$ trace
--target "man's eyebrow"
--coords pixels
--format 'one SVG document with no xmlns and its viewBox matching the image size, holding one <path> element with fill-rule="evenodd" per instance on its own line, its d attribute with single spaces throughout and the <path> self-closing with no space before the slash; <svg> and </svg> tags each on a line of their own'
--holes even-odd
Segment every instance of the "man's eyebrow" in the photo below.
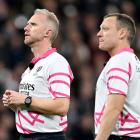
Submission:
<svg viewBox="0 0 140 140">
<path fill-rule="evenodd" d="M 102 28 L 103 26 L 103 24 L 102 24 L 98 27 Z"/>
<path fill-rule="evenodd" d="M 106 29 L 109 28 L 105 25 L 102 25 L 101 24 L 100 29 Z"/>
<path fill-rule="evenodd" d="M 102 29 L 103 26 L 101 25 L 100 24 L 99 29 Z"/>
<path fill-rule="evenodd" d="M 29 24 L 33 25 L 37 25 L 37 23 L 33 22 L 29 22 L 25 25 L 29 25 Z"/>
</svg>

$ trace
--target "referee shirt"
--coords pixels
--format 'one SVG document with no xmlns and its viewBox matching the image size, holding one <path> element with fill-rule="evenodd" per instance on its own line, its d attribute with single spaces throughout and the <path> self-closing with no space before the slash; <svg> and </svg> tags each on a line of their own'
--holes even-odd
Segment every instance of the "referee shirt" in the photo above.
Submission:
<svg viewBox="0 0 140 140">
<path fill-rule="evenodd" d="M 106 105 L 106 100 L 108 95 L 111 94 L 120 94 L 124 96 L 126 96 L 126 98 L 123 110 L 120 114 L 115 127 L 112 133 L 112 134 L 124 136 L 135 137 L 140 137 L 140 104 L 139 106 L 140 98 L 140 62 L 136 55 L 134 54 L 132 49 L 130 48 L 126 48 L 114 56 L 110 58 L 110 59 L 103 70 L 97 82 L 96 89 L 96 94 L 95 113 L 95 117 L 94 115 L 95 123 L 95 133 L 97 134 L 99 130 L 102 116 L 104 112 L 104 109 Z"/>
<path fill-rule="evenodd" d="M 73 76 L 72 72 L 68 63 L 64 57 L 57 53 L 55 48 L 52 49 L 48 51 L 38 58 L 33 58 L 32 62 L 35 66 L 31 69 L 28 67 L 24 73 L 22 74 L 22 78 L 19 87 L 19 92 L 22 94 L 26 94 L 31 96 L 35 96 L 37 97 L 54 99 L 59 97 L 70 98 L 70 84 L 73 78 Z M 19 107 L 16 112 L 16 126 L 19 133 L 25 134 L 29 134 L 37 132 L 45 133 L 48 132 L 59 132 L 65 130 L 67 126 L 67 116 L 62 117 L 57 115 L 40 114 L 35 112 L 31 112 L 27 110 L 21 110 Z"/>
</svg>

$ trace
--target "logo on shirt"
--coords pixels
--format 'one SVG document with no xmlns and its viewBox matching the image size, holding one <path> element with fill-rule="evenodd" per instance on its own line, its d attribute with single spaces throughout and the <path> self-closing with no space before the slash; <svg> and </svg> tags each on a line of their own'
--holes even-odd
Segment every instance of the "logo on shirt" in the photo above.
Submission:
<svg viewBox="0 0 140 140">
<path fill-rule="evenodd" d="M 35 85 L 33 84 L 26 83 L 22 83 L 19 85 L 19 89 L 22 90 L 34 91 L 35 87 Z"/>
<path fill-rule="evenodd" d="M 140 62 L 139 58 L 135 55 L 135 58 L 138 64 L 140 64 Z"/>
<path fill-rule="evenodd" d="M 140 67 L 138 66 L 136 66 L 136 71 L 139 72 L 140 72 Z"/>
<path fill-rule="evenodd" d="M 39 71 L 42 71 L 40 70 L 44 67 L 43 66 L 39 66 L 35 71 L 33 74 L 35 76 L 37 76 Z"/>
<path fill-rule="evenodd" d="M 44 66 L 39 66 L 36 70 L 36 72 L 39 72 L 42 68 Z"/>
</svg>

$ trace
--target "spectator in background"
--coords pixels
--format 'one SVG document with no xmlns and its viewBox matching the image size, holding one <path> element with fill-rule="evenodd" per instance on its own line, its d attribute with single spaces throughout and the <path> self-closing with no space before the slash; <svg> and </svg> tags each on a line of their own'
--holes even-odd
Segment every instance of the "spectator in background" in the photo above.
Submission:
<svg viewBox="0 0 140 140">
<path fill-rule="evenodd" d="M 29 66 L 23 74 L 21 81 L 19 85 L 19 92 L 12 90 L 6 90 L 3 96 L 3 104 L 8 107 L 15 111 L 16 115 L 16 126 L 18 131 L 21 135 L 19 140 L 27 140 L 31 139 L 40 140 L 45 140 L 49 139 L 58 140 L 64 140 L 65 138 L 64 132 L 67 127 L 67 113 L 69 108 L 70 100 L 69 101 L 70 95 L 70 88 L 71 80 L 73 79 L 73 75 L 69 65 L 67 61 L 64 57 L 57 53 L 55 48 L 53 48 L 53 43 L 58 33 L 59 26 L 59 22 L 56 16 L 51 12 L 45 9 L 37 9 L 34 14 L 29 20 L 24 28 L 25 32 L 25 38 L 24 43 L 29 46 L 30 46 L 34 56 Z"/>
<path fill-rule="evenodd" d="M 140 140 L 139 125 L 140 127 L 140 109 L 139 105 L 140 93 L 139 95 L 140 87 L 140 62 L 138 58 L 130 47 L 134 39 L 136 32 L 134 20 L 129 16 L 125 14 L 114 13 L 105 16 L 103 21 L 100 27 L 100 30 L 97 35 L 99 39 L 99 47 L 100 49 L 108 52 L 111 57 L 105 66 L 97 81 L 96 92 L 95 115 L 95 130 L 96 136 L 95 140 L 136 140 L 134 139 Z"/>
</svg>

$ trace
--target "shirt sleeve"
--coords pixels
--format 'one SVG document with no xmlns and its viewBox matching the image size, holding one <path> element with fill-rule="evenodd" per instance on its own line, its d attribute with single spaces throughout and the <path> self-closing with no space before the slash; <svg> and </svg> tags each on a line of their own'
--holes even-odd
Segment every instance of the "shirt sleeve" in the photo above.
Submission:
<svg viewBox="0 0 140 140">
<path fill-rule="evenodd" d="M 108 92 L 109 94 L 116 93 L 121 94 L 125 96 L 127 96 L 128 86 L 132 71 L 131 73 L 131 64 L 128 59 L 123 58 L 119 57 L 121 58 L 117 58 L 111 61 L 111 64 L 110 62 L 109 67 L 106 74 L 107 78 L 107 88 L 109 92 Z"/>
<path fill-rule="evenodd" d="M 62 97 L 66 98 L 70 98 L 70 88 L 71 82 L 73 79 L 73 74 L 69 64 L 68 63 L 64 58 L 60 58 L 60 59 L 56 61 L 52 64 L 51 69 L 49 75 L 48 81 L 49 85 L 49 90 L 52 95 L 52 96 L 54 99 L 57 98 Z"/>
</svg>

